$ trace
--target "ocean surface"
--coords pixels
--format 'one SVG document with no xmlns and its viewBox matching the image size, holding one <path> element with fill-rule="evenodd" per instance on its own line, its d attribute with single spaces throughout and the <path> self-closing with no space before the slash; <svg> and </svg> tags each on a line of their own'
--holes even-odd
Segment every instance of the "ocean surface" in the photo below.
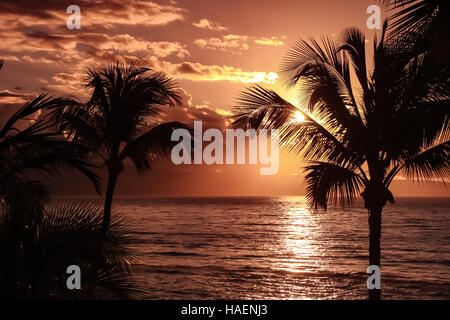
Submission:
<svg viewBox="0 0 450 320">
<path fill-rule="evenodd" d="M 367 293 L 366 285 L 368 261 L 368 231 L 367 212 L 360 203 L 351 208 L 329 208 L 326 212 L 309 210 L 303 197 L 231 198 L 170 198 L 166 199 L 144 198 L 119 198 L 114 199 L 113 210 L 127 219 L 133 225 L 135 241 L 130 244 L 139 252 L 139 261 L 133 266 L 134 276 L 146 289 L 146 298 L 151 299 L 366 299 Z M 383 211 L 382 256 L 382 293 L 384 299 L 450 299 L 450 198 L 398 198 L 394 205 L 388 204 Z"/>
</svg>

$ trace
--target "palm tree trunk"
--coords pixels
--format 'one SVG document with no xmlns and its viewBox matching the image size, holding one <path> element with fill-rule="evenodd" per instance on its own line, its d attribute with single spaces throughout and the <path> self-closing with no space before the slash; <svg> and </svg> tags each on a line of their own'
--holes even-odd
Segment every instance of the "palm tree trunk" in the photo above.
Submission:
<svg viewBox="0 0 450 320">
<path fill-rule="evenodd" d="M 104 215 L 102 227 L 102 231 L 104 236 L 106 235 L 110 222 L 111 218 L 111 211 L 114 192 L 118 177 L 119 173 L 115 171 L 110 171 L 109 173 L 107 189 L 105 198 L 104 209 Z"/>
<path fill-rule="evenodd" d="M 375 206 L 369 209 L 369 216 L 368 220 L 370 233 L 369 234 L 369 265 L 377 265 L 381 270 L 381 238 L 382 206 Z M 381 300 L 381 289 L 369 289 L 369 300 Z"/>
<path fill-rule="evenodd" d="M 119 172 L 112 170 L 108 170 L 108 180 L 107 189 L 105 197 L 104 208 L 104 213 L 101 233 L 102 231 L 101 239 L 97 245 L 98 257 L 102 256 L 103 246 L 105 241 L 109 226 L 111 218 L 111 214 L 112 204 L 114 192 L 118 177 Z M 89 299 L 93 300 L 95 298 L 96 284 L 97 275 L 99 271 L 100 267 L 97 260 L 93 264 L 92 272 L 92 277 L 90 281 L 88 291 Z"/>
</svg>

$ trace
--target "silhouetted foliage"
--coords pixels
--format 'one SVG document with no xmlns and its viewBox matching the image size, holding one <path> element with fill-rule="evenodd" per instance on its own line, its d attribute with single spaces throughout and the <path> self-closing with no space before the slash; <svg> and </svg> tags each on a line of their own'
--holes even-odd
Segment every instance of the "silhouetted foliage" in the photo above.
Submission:
<svg viewBox="0 0 450 320">
<path fill-rule="evenodd" d="M 448 76 L 448 67 L 450 60 L 450 44 L 447 37 L 450 33 L 450 2 L 446 0 L 379 0 L 386 5 L 392 14 L 388 19 L 390 23 L 390 38 L 401 38 L 404 49 L 419 53 L 427 52 L 433 56 L 431 67 L 435 70 L 444 69 L 446 76 Z"/>
<path fill-rule="evenodd" d="M 18 185 L 29 181 L 29 171 L 51 174 L 58 173 L 61 168 L 75 169 L 81 171 L 86 177 L 90 179 L 98 191 L 100 190 L 100 179 L 92 170 L 93 166 L 86 162 L 89 149 L 80 144 L 66 139 L 61 131 L 56 130 L 53 121 L 42 114 L 66 105 L 68 100 L 61 98 L 53 98 L 42 94 L 23 105 L 8 119 L 0 130 L 0 199 L 4 199 L 9 194 L 8 190 L 11 186 Z"/>
<path fill-rule="evenodd" d="M 134 252 L 126 246 L 130 241 L 130 227 L 122 220 L 114 218 L 104 239 L 102 231 L 102 208 L 98 205 L 86 203 L 61 203 L 51 207 L 43 206 L 39 200 L 35 198 L 34 185 L 25 184 L 10 191 L 15 195 L 12 203 L 3 203 L 0 207 L 0 250 L 2 254 L 2 263 L 0 263 L 0 297 L 22 299 L 81 299 L 92 298 L 89 288 L 92 284 L 97 287 L 95 299 L 117 299 L 140 298 L 143 292 L 130 276 L 129 267 L 134 258 Z M 81 290 L 68 290 L 66 283 L 69 274 L 65 272 L 69 265 L 78 265 L 81 269 Z M 104 240 L 104 245 L 101 254 L 97 249 L 97 244 Z M 94 270 L 93 265 L 98 266 Z"/>
<path fill-rule="evenodd" d="M 443 15 L 442 8 L 449 1 L 443 0 L 379 0 L 384 4 L 388 5 L 388 9 L 395 12 L 388 18 L 391 23 L 391 27 L 394 31 L 402 33 L 409 32 L 423 32 L 427 30 L 438 15 Z"/>
</svg>

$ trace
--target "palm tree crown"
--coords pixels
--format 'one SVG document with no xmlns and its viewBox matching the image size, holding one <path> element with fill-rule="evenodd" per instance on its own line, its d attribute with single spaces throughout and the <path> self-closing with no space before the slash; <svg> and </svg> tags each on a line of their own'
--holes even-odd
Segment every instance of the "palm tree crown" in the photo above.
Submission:
<svg viewBox="0 0 450 320">
<path fill-rule="evenodd" d="M 55 113 L 60 129 L 65 131 L 70 139 L 90 147 L 108 170 L 109 177 L 105 201 L 105 213 L 104 228 L 108 226 L 110 217 L 112 198 L 117 179 L 124 168 L 123 161 L 129 157 L 139 172 L 149 168 L 156 156 L 163 155 L 170 151 L 172 145 L 170 137 L 174 129 L 184 127 L 181 123 L 175 122 L 158 124 L 159 118 L 164 106 L 180 103 L 174 82 L 162 73 L 151 72 L 149 68 L 142 68 L 134 64 L 127 64 L 121 65 L 117 62 L 116 64 L 96 65 L 89 69 L 86 76 L 86 87 L 93 89 L 88 103 L 81 103 L 74 101 L 68 104 L 64 110 L 59 110 Z"/>
<path fill-rule="evenodd" d="M 312 205 L 326 207 L 329 200 L 341 200 L 347 203 L 361 190 L 376 185 L 383 188 L 384 201 L 393 200 L 388 188 L 396 174 L 401 172 L 408 177 L 417 179 L 428 178 L 447 179 L 450 173 L 448 157 L 450 149 L 449 134 L 449 83 L 427 71 L 429 62 L 427 55 L 409 56 L 395 50 L 398 44 L 392 44 L 382 35 L 381 41 L 374 40 L 374 70 L 368 75 L 365 48 L 365 37 L 357 29 L 348 29 L 343 33 L 341 44 L 329 39 L 324 39 L 322 46 L 313 39 L 296 43 L 288 53 L 283 63 L 281 72 L 289 86 L 298 85 L 305 110 L 296 107 L 283 99 L 273 91 L 260 87 L 254 87 L 241 95 L 240 104 L 236 108 L 235 125 L 254 126 L 281 129 L 283 144 L 291 151 L 303 152 L 303 156 L 311 163 L 306 167 L 309 199 Z M 289 121 L 294 112 L 301 112 L 305 118 L 304 122 Z M 351 72 L 355 73 L 357 79 L 351 79 Z"/>
</svg>

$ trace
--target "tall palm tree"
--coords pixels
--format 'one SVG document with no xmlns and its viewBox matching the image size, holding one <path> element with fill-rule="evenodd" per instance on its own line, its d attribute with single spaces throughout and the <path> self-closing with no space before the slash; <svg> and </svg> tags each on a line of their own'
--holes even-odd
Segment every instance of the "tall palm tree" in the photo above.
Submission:
<svg viewBox="0 0 450 320">
<path fill-rule="evenodd" d="M 450 107 L 449 81 L 430 72 L 430 56 L 425 54 L 415 56 L 400 50 L 402 44 L 385 38 L 386 23 L 380 41 L 374 39 L 373 70 L 368 70 L 364 35 L 358 29 L 347 29 L 343 34 L 340 42 L 325 38 L 320 45 L 315 39 L 298 41 L 288 52 L 282 64 L 281 71 L 287 86 L 299 86 L 302 109 L 298 108 L 280 97 L 276 92 L 257 86 L 242 93 L 239 104 L 235 109 L 235 126 L 280 129 L 280 142 L 290 151 L 301 152 L 308 163 L 305 168 L 308 200 L 311 206 L 326 208 L 329 203 L 340 203 L 348 206 L 357 195 L 361 194 L 368 212 L 369 232 L 369 264 L 380 266 L 381 256 L 380 246 L 382 210 L 387 201 L 394 202 L 394 198 L 389 188 L 394 178 L 399 174 L 418 180 L 436 179 L 447 180 L 450 176 L 450 129 L 449 125 Z M 369 290 L 369 299 L 381 299 L 381 290 Z M 298 111 L 304 116 L 304 121 L 292 121 L 292 115 Z"/>
<path fill-rule="evenodd" d="M 87 71 L 86 80 L 86 87 L 93 89 L 88 103 L 81 103 L 73 101 L 63 109 L 56 110 L 55 115 L 60 129 L 65 131 L 71 140 L 88 146 L 95 151 L 95 156 L 101 160 L 101 166 L 107 166 L 108 180 L 104 205 L 103 229 L 105 233 L 110 221 L 113 196 L 118 177 L 124 168 L 124 159 L 130 159 L 139 172 L 149 169 L 156 156 L 167 154 L 174 145 L 171 141 L 172 131 L 178 128 L 186 128 L 183 124 L 176 122 L 165 123 L 156 125 L 164 106 L 172 105 L 180 102 L 174 82 L 162 73 L 151 72 L 150 69 L 138 67 L 135 63 L 121 65 L 117 62 L 112 64 L 101 64 L 95 65 Z"/>
</svg>

